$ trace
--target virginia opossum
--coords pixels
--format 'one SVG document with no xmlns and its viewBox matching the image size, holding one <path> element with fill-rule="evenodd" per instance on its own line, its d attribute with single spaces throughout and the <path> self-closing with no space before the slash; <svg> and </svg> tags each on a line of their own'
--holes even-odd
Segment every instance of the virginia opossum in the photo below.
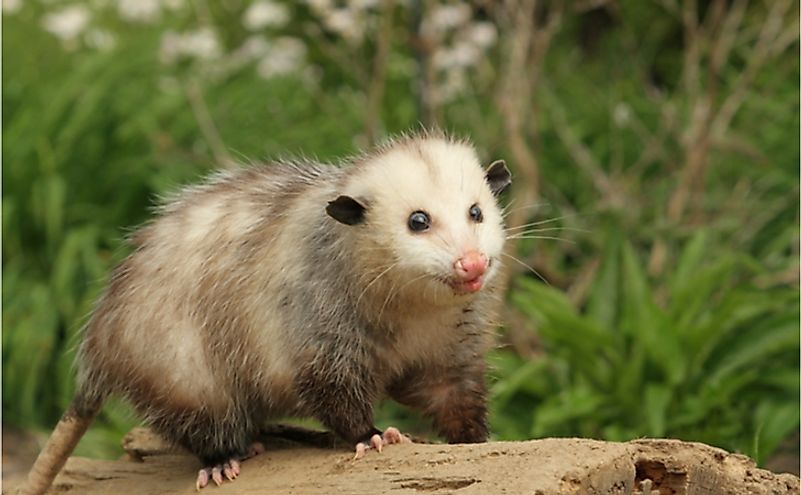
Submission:
<svg viewBox="0 0 801 495">
<path fill-rule="evenodd" d="M 501 254 L 505 238 L 497 196 L 511 182 L 510 174 L 502 160 L 482 169 L 472 144 L 435 132 L 401 136 L 335 167 L 302 160 L 251 166 L 217 174 L 202 185 L 183 189 L 162 206 L 157 218 L 130 236 L 135 251 L 116 267 L 83 332 L 78 355 L 77 393 L 32 469 L 23 493 L 44 493 L 109 394 L 124 396 L 156 432 L 196 454 L 205 467 L 198 474 L 197 487 L 239 475 L 239 462 L 265 419 L 289 416 L 313 417 L 363 452 L 404 438 L 394 428 L 383 433 L 373 425 L 373 403 L 387 396 L 424 413 L 449 443 L 485 442 L 488 435 L 483 355 L 489 346 L 501 294 Z"/>
</svg>

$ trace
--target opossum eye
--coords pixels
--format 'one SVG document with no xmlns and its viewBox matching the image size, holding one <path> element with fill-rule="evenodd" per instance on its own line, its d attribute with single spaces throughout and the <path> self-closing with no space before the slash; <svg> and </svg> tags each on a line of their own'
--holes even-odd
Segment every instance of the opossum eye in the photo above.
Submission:
<svg viewBox="0 0 801 495">
<path fill-rule="evenodd" d="M 472 220 L 480 224 L 483 220 L 483 214 L 480 208 L 477 204 L 473 204 L 469 210 L 469 215 Z"/>
<path fill-rule="evenodd" d="M 416 232 L 420 232 L 428 230 L 430 227 L 431 221 L 429 216 L 426 212 L 422 211 L 414 211 L 410 216 L 408 220 L 408 226 L 411 231 Z"/>
</svg>

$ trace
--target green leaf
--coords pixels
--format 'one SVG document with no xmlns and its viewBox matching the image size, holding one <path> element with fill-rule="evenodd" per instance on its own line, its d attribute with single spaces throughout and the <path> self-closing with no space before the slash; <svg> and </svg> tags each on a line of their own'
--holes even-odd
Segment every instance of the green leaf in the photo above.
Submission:
<svg viewBox="0 0 801 495">
<path fill-rule="evenodd" d="M 618 316 L 617 312 L 620 305 L 620 243 L 616 235 L 610 235 L 608 243 L 604 246 L 601 264 L 587 302 L 587 317 L 592 320 L 607 328 L 617 328 Z"/>
<path fill-rule="evenodd" d="M 757 463 L 764 460 L 768 454 L 776 450 L 780 443 L 799 427 L 799 418 L 798 409 L 794 403 L 781 403 L 763 402 L 757 407 L 755 418 L 757 427 L 754 439 L 753 450 L 751 454 Z"/>
<path fill-rule="evenodd" d="M 642 407 L 648 426 L 648 435 L 655 437 L 661 437 L 665 434 L 666 428 L 666 418 L 668 414 L 668 409 L 673 398 L 671 390 L 663 385 L 649 384 L 646 388 Z"/>
<path fill-rule="evenodd" d="M 681 344 L 672 323 L 654 301 L 644 272 L 631 246 L 624 243 L 622 254 L 623 261 L 622 265 L 623 273 L 622 282 L 624 289 L 623 317 L 621 321 L 621 326 L 629 337 L 641 341 L 653 364 L 663 371 L 669 384 L 677 384 L 685 377 L 687 366 L 687 357 L 681 348 Z"/>
<path fill-rule="evenodd" d="M 717 361 L 717 365 L 707 379 L 713 384 L 718 382 L 730 375 L 779 353 L 788 351 L 798 353 L 799 346 L 798 313 L 793 314 L 780 314 L 765 321 L 762 325 L 744 334 L 734 342 L 732 346 L 724 350 Z"/>
</svg>

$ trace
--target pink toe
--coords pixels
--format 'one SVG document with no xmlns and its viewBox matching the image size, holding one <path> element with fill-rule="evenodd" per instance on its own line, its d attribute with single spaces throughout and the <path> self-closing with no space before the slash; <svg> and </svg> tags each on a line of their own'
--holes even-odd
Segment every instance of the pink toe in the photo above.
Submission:
<svg viewBox="0 0 801 495">
<path fill-rule="evenodd" d="M 379 453 L 382 452 L 383 446 L 383 441 L 380 435 L 376 434 L 371 437 L 370 442 L 371 447 L 377 449 Z"/>
<path fill-rule="evenodd" d="M 230 464 L 231 468 L 235 476 L 238 476 L 240 474 L 241 470 L 240 464 L 238 460 L 234 459 L 233 458 L 230 462 Z"/>
<path fill-rule="evenodd" d="M 412 441 L 400 432 L 396 427 L 390 427 L 385 430 L 383 437 L 384 441 L 389 444 L 404 443 L 409 443 Z"/>
<path fill-rule="evenodd" d="M 365 444 L 361 442 L 356 445 L 356 453 L 354 459 L 355 460 L 364 457 L 367 447 Z"/>
<path fill-rule="evenodd" d="M 222 474 L 220 466 L 215 466 L 212 470 L 212 471 L 211 477 L 215 484 L 219 486 L 221 485 L 223 481 Z"/>
<path fill-rule="evenodd" d="M 205 469 L 201 469 L 198 473 L 196 484 L 196 489 L 199 490 L 207 486 L 209 479 L 209 472 Z"/>
<path fill-rule="evenodd" d="M 395 428 L 391 427 L 386 429 L 383 435 L 384 439 L 387 443 L 397 443 L 400 438 L 400 432 Z"/>
</svg>

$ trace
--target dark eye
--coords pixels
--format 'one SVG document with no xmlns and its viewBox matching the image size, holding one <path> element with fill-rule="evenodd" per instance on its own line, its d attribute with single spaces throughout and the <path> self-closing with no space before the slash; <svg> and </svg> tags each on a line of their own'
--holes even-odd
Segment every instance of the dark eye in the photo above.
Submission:
<svg viewBox="0 0 801 495">
<path fill-rule="evenodd" d="M 470 208 L 469 210 L 469 214 L 470 218 L 474 220 L 475 222 L 479 223 L 483 221 L 483 214 L 480 208 L 477 204 L 473 204 Z"/>
<path fill-rule="evenodd" d="M 408 226 L 411 231 L 416 232 L 420 232 L 428 230 L 430 228 L 431 220 L 429 216 L 426 212 L 422 211 L 414 211 L 409 217 L 408 222 Z"/>
</svg>

